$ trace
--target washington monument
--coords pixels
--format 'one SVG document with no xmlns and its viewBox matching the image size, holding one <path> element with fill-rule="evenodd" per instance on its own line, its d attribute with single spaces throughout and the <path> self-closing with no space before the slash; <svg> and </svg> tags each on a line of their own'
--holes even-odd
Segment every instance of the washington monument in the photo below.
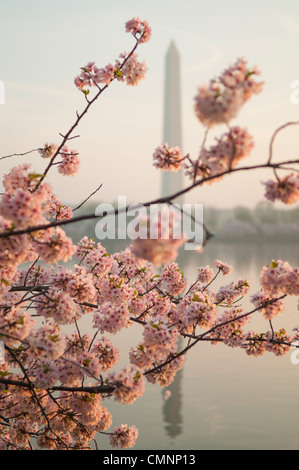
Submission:
<svg viewBox="0 0 299 470">
<path fill-rule="evenodd" d="M 178 51 L 174 42 L 172 41 L 166 54 L 165 67 L 164 100 L 164 118 L 163 141 L 171 147 L 179 146 L 182 150 L 182 134 L 181 111 L 181 100 L 180 87 L 181 83 L 180 72 L 180 59 Z M 176 173 L 168 171 L 162 174 L 162 197 L 169 196 L 183 189 L 183 173 L 181 169 Z M 182 197 L 177 199 L 173 202 L 182 202 Z"/>
</svg>

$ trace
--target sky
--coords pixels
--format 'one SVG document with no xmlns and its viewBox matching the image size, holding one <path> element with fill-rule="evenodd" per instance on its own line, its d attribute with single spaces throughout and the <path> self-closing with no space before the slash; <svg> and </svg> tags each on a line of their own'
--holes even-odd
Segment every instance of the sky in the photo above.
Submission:
<svg viewBox="0 0 299 470">
<path fill-rule="evenodd" d="M 148 68 L 146 79 L 133 88 L 119 82 L 113 82 L 89 111 L 74 134 L 80 136 L 70 142 L 70 146 L 79 152 L 81 161 L 79 175 L 65 178 L 53 168 L 48 179 L 58 197 L 64 202 L 74 205 L 82 201 L 102 183 L 101 189 L 91 201 L 115 202 L 119 196 L 125 196 L 129 203 L 142 203 L 161 196 L 161 173 L 152 166 L 152 153 L 163 141 L 163 99 L 165 54 L 173 39 L 180 54 L 183 140 L 182 151 L 196 159 L 205 131 L 194 114 L 194 98 L 198 87 L 219 74 L 239 57 L 244 57 L 250 66 L 257 65 L 261 71 L 261 78 L 265 83 L 263 92 L 250 100 L 231 124 L 243 126 L 254 136 L 255 146 L 250 156 L 243 160 L 244 165 L 264 163 L 267 159 L 270 139 L 275 129 L 286 122 L 299 120 L 299 105 L 291 102 L 291 83 L 299 79 L 299 0 L 225 0 L 211 0 L 207 2 L 199 0 L 96 0 L 53 0 L 49 2 L 38 0 L 0 0 L 1 9 L 0 22 L 1 55 L 0 78 L 5 87 L 5 103 L 0 105 L 1 143 L 0 156 L 26 152 L 42 146 L 47 142 L 61 143 L 61 135 L 66 133 L 85 106 L 84 96 L 75 87 L 74 78 L 89 61 L 94 61 L 98 67 L 113 63 L 122 52 L 131 50 L 135 41 L 125 30 L 125 21 L 137 16 L 148 21 L 152 30 L 152 38 L 148 43 L 140 45 L 137 52 L 140 60 L 145 60 Z M 272 177 L 270 170 L 247 172 L 231 175 L 221 182 L 195 189 L 185 196 L 185 202 L 227 208 L 239 205 L 253 207 L 264 198 L 263 182 Z M 278 161 L 298 157 L 299 127 L 293 126 L 279 134 L 275 142 L 273 158 Z M 46 163 L 36 151 L 23 157 L 17 156 L 0 161 L 2 176 L 12 167 L 26 161 L 30 163 L 33 171 L 42 172 Z M 221 136 L 223 129 L 218 128 L 215 135 Z"/>
</svg>

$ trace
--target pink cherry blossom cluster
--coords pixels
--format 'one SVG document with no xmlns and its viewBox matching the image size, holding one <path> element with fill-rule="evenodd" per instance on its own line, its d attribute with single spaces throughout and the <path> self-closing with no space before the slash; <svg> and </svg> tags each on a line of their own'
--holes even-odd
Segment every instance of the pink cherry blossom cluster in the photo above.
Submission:
<svg viewBox="0 0 299 470">
<path fill-rule="evenodd" d="M 236 62 L 223 71 L 221 75 L 217 78 L 212 79 L 209 84 L 199 87 L 198 93 L 195 97 L 195 112 L 200 122 L 207 126 L 211 126 L 217 124 L 229 123 L 238 113 L 246 101 L 254 94 L 260 93 L 263 87 L 263 83 L 255 81 L 255 76 L 260 73 L 256 66 L 250 69 L 247 66 L 247 61 L 240 57 Z"/>
<path fill-rule="evenodd" d="M 112 372 L 108 373 L 107 378 L 109 382 L 114 385 L 113 396 L 115 400 L 124 404 L 130 404 L 143 395 L 145 387 L 144 377 L 141 371 L 137 367 L 133 365 L 129 365 L 124 369 L 116 372 Z"/>
<path fill-rule="evenodd" d="M 298 268 L 294 268 L 287 262 L 281 260 L 273 261 L 268 265 L 263 267 L 261 272 L 260 281 L 262 288 L 264 292 L 272 296 L 285 295 L 299 295 L 299 272 Z"/>
<path fill-rule="evenodd" d="M 270 180 L 265 183 L 266 188 L 265 197 L 272 202 L 279 200 L 288 205 L 296 203 L 299 199 L 299 173 L 296 174 L 292 173 L 278 180 Z"/>
<path fill-rule="evenodd" d="M 187 286 L 187 281 L 184 276 L 179 267 L 178 264 L 172 261 L 168 265 L 164 266 L 161 272 L 161 276 L 163 281 L 163 288 L 171 295 L 175 296 L 180 294 L 184 291 Z"/>
<path fill-rule="evenodd" d="M 15 264 L 19 264 L 24 261 L 24 262 L 30 259 L 31 252 L 30 247 L 28 243 L 28 237 L 25 233 L 21 236 L 12 236 L 1 241 L 0 254 L 0 265 L 8 267 L 9 266 L 14 266 Z M 0 217 L 0 228 L 1 232 L 7 233 L 11 230 L 12 224 L 9 220 L 1 216 Z"/>
<path fill-rule="evenodd" d="M 72 176 L 77 174 L 78 172 L 79 167 L 80 163 L 80 160 L 76 151 L 72 150 L 71 150 L 66 146 L 65 146 L 60 153 L 62 158 L 62 162 L 59 163 L 58 168 L 58 172 L 62 174 L 63 175 Z"/>
<path fill-rule="evenodd" d="M 100 380 L 103 385 L 112 387 L 110 394 L 117 401 L 127 404 L 132 403 L 144 394 L 145 386 L 144 378 L 151 384 L 157 383 L 164 387 L 168 386 L 185 363 L 186 355 L 179 352 L 178 340 L 180 335 L 198 338 L 198 329 L 214 344 L 220 341 L 227 346 L 243 348 L 248 355 L 263 354 L 268 351 L 277 355 L 286 353 L 292 337 L 281 331 L 274 334 L 250 332 L 246 333 L 245 326 L 250 320 L 249 316 L 244 315 L 241 307 L 233 304 L 248 292 L 248 283 L 242 279 L 212 291 L 211 284 L 216 275 L 210 265 L 199 268 L 197 278 L 186 293 L 187 280 L 175 262 L 166 263 L 158 276 L 152 264 L 145 259 L 136 257 L 130 246 L 121 252 L 109 255 L 101 244 L 84 237 L 78 244 L 76 254 L 81 262 L 72 269 L 34 266 L 27 272 L 22 268 L 17 286 L 30 288 L 26 294 L 8 291 L 2 298 L 0 330 L 7 349 L 7 360 L 1 372 L 7 372 L 10 379 L 19 380 L 18 376 L 10 371 L 10 366 L 18 361 L 31 382 L 39 391 L 41 397 L 48 396 L 46 404 L 41 398 L 33 402 L 32 412 L 28 414 L 28 405 L 26 401 L 26 411 L 20 406 L 10 407 L 22 394 L 22 403 L 31 397 L 30 391 L 16 386 L 10 389 L 9 399 L 5 387 L 1 389 L 0 409 L 11 423 L 10 436 L 5 438 L 8 446 L 17 442 L 21 448 L 27 448 L 32 435 L 36 435 L 40 448 L 87 448 L 94 435 L 110 428 L 112 421 L 110 413 L 104 408 L 98 395 L 84 391 L 70 394 L 60 391 L 54 401 L 46 392 L 62 384 L 66 387 L 79 387 L 86 381 Z M 97 334 L 105 332 L 112 335 L 134 325 L 142 327 L 142 342 L 130 348 L 129 365 L 121 370 L 112 370 L 119 360 L 119 352 L 107 337 L 96 338 Z M 261 282 L 262 288 L 267 288 L 269 276 L 279 281 L 280 289 L 292 296 L 299 292 L 287 287 L 297 272 L 286 263 L 278 262 L 262 271 Z M 78 334 L 77 329 L 70 333 L 63 332 L 63 325 L 77 325 L 81 317 L 92 313 L 94 336 Z M 115 446 L 129 446 L 134 444 L 137 430 L 132 438 L 128 430 L 123 424 L 108 433 Z M 269 295 L 253 296 L 252 301 L 268 320 L 273 318 L 273 311 L 267 306 Z M 231 274 L 231 266 L 217 259 L 215 263 L 216 272 L 226 275 Z M 40 412 L 40 405 L 51 422 L 50 430 Z M 105 260 L 103 274 L 94 268 Z M 282 311 L 283 305 L 276 302 L 271 304 Z M 18 432 L 23 436 L 18 441 Z M 21 343 L 22 349 L 16 346 Z"/>
<path fill-rule="evenodd" d="M 34 178 L 29 174 L 30 164 L 22 164 L 11 169 L 8 174 L 3 175 L 2 183 L 5 190 L 8 194 L 14 194 L 17 190 L 22 189 L 30 189 L 33 183 L 34 185 Z"/>
<path fill-rule="evenodd" d="M 135 444 L 136 440 L 138 436 L 138 431 L 135 425 L 128 427 L 127 424 L 122 424 L 122 425 L 115 427 L 112 432 L 109 438 L 110 443 L 112 447 L 129 448 L 133 447 Z"/>
<path fill-rule="evenodd" d="M 142 20 L 138 17 L 136 17 L 126 22 L 125 26 L 126 30 L 126 32 L 132 33 L 134 36 L 138 38 L 138 43 L 144 43 L 149 41 L 151 36 L 151 29 L 147 21 Z"/>
<path fill-rule="evenodd" d="M 243 348 L 248 356 L 257 357 L 262 356 L 266 353 L 265 344 L 265 334 L 258 334 L 257 332 L 253 331 L 248 331 L 246 335 L 246 340 L 243 345 Z"/>
<path fill-rule="evenodd" d="M 231 273 L 232 271 L 232 267 L 226 263 L 225 263 L 220 260 L 216 260 L 214 263 L 215 267 L 222 272 L 223 275 L 227 275 Z"/>
<path fill-rule="evenodd" d="M 247 281 L 240 278 L 237 282 L 232 282 L 224 286 L 220 287 L 216 295 L 216 302 L 219 304 L 224 303 L 230 306 L 237 300 L 247 294 L 249 290 L 249 285 Z"/>
<path fill-rule="evenodd" d="M 158 267 L 175 260 L 177 258 L 179 248 L 186 243 L 186 237 L 181 229 L 181 218 L 179 213 L 168 208 L 167 206 L 163 205 L 162 208 L 158 208 L 157 212 L 148 215 L 144 220 L 140 220 L 139 226 L 140 228 L 138 237 L 132 242 L 132 251 L 135 256 L 139 258 L 143 258 Z"/>
<path fill-rule="evenodd" d="M 291 347 L 291 343 L 293 342 L 293 338 L 288 334 L 284 328 L 282 328 L 277 332 L 268 331 L 266 334 L 265 350 L 271 352 L 276 356 L 281 356 L 285 354 L 290 351 Z"/>
<path fill-rule="evenodd" d="M 41 148 L 40 147 L 39 152 L 42 158 L 52 158 L 56 153 L 58 149 L 58 148 L 57 144 L 51 143 L 52 144 L 46 143 L 43 148 Z"/>
<path fill-rule="evenodd" d="M 134 254 L 138 257 L 143 258 L 148 260 L 156 266 L 159 267 L 164 263 L 175 260 L 178 254 L 178 249 L 185 243 L 185 239 L 158 239 L 156 240 L 148 238 L 146 239 L 137 238 L 133 244 L 133 250 Z"/>
<path fill-rule="evenodd" d="M 26 338 L 29 343 L 29 348 L 32 348 L 34 352 L 34 350 L 38 350 L 38 354 L 50 359 L 54 360 L 60 357 L 64 353 L 66 346 L 66 339 L 59 326 L 55 324 L 52 319 L 47 321 L 48 322 L 38 328 L 31 330 L 30 335 Z"/>
<path fill-rule="evenodd" d="M 61 220 L 68 220 L 72 218 L 73 214 L 73 212 L 70 207 L 64 205 L 59 201 L 55 195 L 52 195 L 49 201 L 47 201 L 47 206 L 45 206 L 45 214 L 49 217 L 53 217 L 53 219 L 58 221 Z"/>
<path fill-rule="evenodd" d="M 259 307 L 264 316 L 268 320 L 272 320 L 276 316 L 284 312 L 285 304 L 283 300 L 276 300 L 275 302 L 271 302 L 272 298 L 270 295 L 261 290 L 253 295 L 251 298 L 252 303 L 257 307 Z"/>
<path fill-rule="evenodd" d="M 129 86 L 134 86 L 138 85 L 140 81 L 144 79 L 148 69 L 146 65 L 145 61 L 139 62 L 137 54 L 135 52 L 130 55 L 125 52 L 119 55 L 122 61 L 116 61 L 115 69 L 116 71 L 116 80 L 125 82 Z"/>
<path fill-rule="evenodd" d="M 103 69 L 99 69 L 96 65 L 95 67 L 95 62 L 89 62 L 83 67 L 81 67 L 81 72 L 74 80 L 76 87 L 80 90 L 82 90 L 84 86 L 88 88 L 100 83 L 109 83 L 114 77 L 114 68 L 109 65 Z"/>
<path fill-rule="evenodd" d="M 115 305 L 115 302 L 107 302 L 97 309 L 93 317 L 93 326 L 98 329 L 102 333 L 106 332 L 114 334 L 120 331 L 125 328 L 130 326 L 130 313 L 128 308 L 126 304 Z"/>
<path fill-rule="evenodd" d="M 80 75 L 77 76 L 74 81 L 76 86 L 79 90 L 87 92 L 91 86 L 95 86 L 100 87 L 101 84 L 108 85 L 115 79 L 125 82 L 129 86 L 135 86 L 144 78 L 147 71 L 147 67 L 145 61 L 139 62 L 136 52 L 131 54 L 123 53 L 118 57 L 122 60 L 116 60 L 114 66 L 109 64 L 103 68 L 98 68 L 94 62 L 88 64 L 84 67 L 82 67 Z"/>
<path fill-rule="evenodd" d="M 164 143 L 155 149 L 153 156 L 153 161 L 154 161 L 153 165 L 158 169 L 162 169 L 162 172 L 169 171 L 176 172 L 182 167 L 184 158 L 183 157 L 181 151 L 179 147 L 169 147 L 168 143 Z"/>
<path fill-rule="evenodd" d="M 75 86 L 86 94 L 88 94 L 90 88 L 95 86 L 101 90 L 100 86 L 103 85 L 107 86 L 114 80 L 123 81 L 129 86 L 135 86 L 144 78 L 147 71 L 147 67 L 145 61 L 139 62 L 136 52 L 132 51 L 131 53 L 123 53 L 118 57 L 122 60 L 116 60 L 114 66 L 110 63 L 104 67 L 100 68 L 95 65 L 95 62 L 88 62 L 85 67 L 81 67 L 81 72 L 74 80 Z M 138 18 L 134 18 L 126 23 L 126 32 L 132 33 L 136 39 L 138 44 L 148 42 L 151 36 L 151 29 L 146 21 L 142 21 Z"/>
<path fill-rule="evenodd" d="M 0 202 L 0 215 L 10 221 L 14 228 L 22 228 L 34 225 L 38 225 L 46 222 L 44 215 L 44 207 L 53 192 L 51 187 L 47 182 L 39 186 L 37 190 L 33 192 L 33 189 L 36 183 L 36 179 L 37 175 L 29 173 L 29 165 L 22 165 L 14 169 L 3 178 L 3 185 L 5 190 Z"/>
<path fill-rule="evenodd" d="M 206 266 L 204 267 L 199 267 L 198 270 L 198 274 L 197 278 L 198 282 L 205 284 L 207 284 L 212 280 L 214 276 L 214 272 L 212 268 L 210 266 Z"/>
<path fill-rule="evenodd" d="M 185 332 L 191 332 L 195 330 L 197 326 L 203 328 L 207 328 L 211 327 L 216 318 L 217 310 L 214 293 L 207 290 L 196 290 L 196 285 L 191 290 L 189 294 L 187 294 L 179 305 L 180 319 Z"/>
<path fill-rule="evenodd" d="M 185 162 L 186 174 L 188 176 L 192 179 L 197 178 L 202 179 L 220 174 L 219 178 L 214 178 L 208 181 L 208 183 L 212 183 L 221 178 L 221 174 L 236 166 L 239 161 L 249 155 L 254 146 L 253 138 L 246 129 L 243 129 L 238 126 L 233 126 L 230 131 L 222 135 L 217 141 L 217 143 L 209 148 L 203 147 L 200 152 L 199 159 L 196 161 Z"/>
<path fill-rule="evenodd" d="M 54 263 L 58 263 L 60 260 L 65 262 L 72 258 L 72 257 L 76 251 L 76 248 L 70 238 L 66 236 L 65 232 L 59 227 L 52 227 L 41 235 L 37 235 L 34 239 L 32 245 L 35 251 L 35 254 L 43 259 L 45 263 L 49 264 Z"/>
<path fill-rule="evenodd" d="M 250 318 L 242 316 L 243 310 L 239 307 L 230 307 L 224 311 L 215 324 L 216 328 L 215 330 L 218 340 L 221 338 L 224 344 L 228 345 L 230 347 L 243 347 L 244 343 L 246 340 L 246 332 L 244 328 L 249 321 Z M 216 326 L 218 322 L 220 326 Z"/>
</svg>

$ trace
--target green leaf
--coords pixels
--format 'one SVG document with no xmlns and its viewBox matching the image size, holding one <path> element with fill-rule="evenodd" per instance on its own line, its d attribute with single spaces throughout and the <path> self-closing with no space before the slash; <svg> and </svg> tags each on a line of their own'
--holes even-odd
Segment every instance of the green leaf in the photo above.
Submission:
<svg viewBox="0 0 299 470">
<path fill-rule="evenodd" d="M 134 382 L 137 383 L 141 375 L 138 371 L 134 377 Z"/>
<path fill-rule="evenodd" d="M 29 172 L 28 177 L 33 180 L 36 179 L 40 178 L 44 176 L 43 174 L 34 173 L 30 173 Z"/>
<path fill-rule="evenodd" d="M 272 261 L 270 265 L 270 268 L 275 268 L 279 265 L 274 261 Z"/>
<path fill-rule="evenodd" d="M 50 338 L 51 341 L 53 342 L 57 342 L 58 338 L 58 335 L 52 335 Z"/>
<path fill-rule="evenodd" d="M 118 68 L 114 69 L 114 76 L 115 78 L 123 76 L 122 75 L 122 73 L 120 69 L 119 70 L 119 66 Z"/>
</svg>

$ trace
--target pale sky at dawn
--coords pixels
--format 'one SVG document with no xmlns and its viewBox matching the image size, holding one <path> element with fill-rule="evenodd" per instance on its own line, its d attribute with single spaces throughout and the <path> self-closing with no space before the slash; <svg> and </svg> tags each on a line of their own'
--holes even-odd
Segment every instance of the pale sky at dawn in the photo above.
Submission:
<svg viewBox="0 0 299 470">
<path fill-rule="evenodd" d="M 269 141 L 274 130 L 285 122 L 299 120 L 299 105 L 291 103 L 291 83 L 299 78 L 299 0 L 211 0 L 207 2 L 199 0 L 87 0 L 83 1 L 73 0 L 1 0 L 0 27 L 1 50 L 0 77 L 5 86 L 5 104 L 0 104 L 1 144 L 0 156 L 15 153 L 22 153 L 50 142 L 61 143 L 60 133 L 65 134 L 76 118 L 76 111 L 82 111 L 85 105 L 84 95 L 75 88 L 74 78 L 89 61 L 94 61 L 99 68 L 114 62 L 123 51 L 129 52 L 135 41 L 124 29 L 125 22 L 135 16 L 148 21 L 152 29 L 152 39 L 138 48 L 139 59 L 146 61 L 149 70 L 146 78 L 136 87 L 129 87 L 119 82 L 113 82 L 86 116 L 74 134 L 80 136 L 69 144 L 80 153 L 81 165 L 79 176 L 63 177 L 53 168 L 49 178 L 57 195 L 65 202 L 79 203 L 102 183 L 102 188 L 94 200 L 111 202 L 124 195 L 130 203 L 147 201 L 160 195 L 161 174 L 152 166 L 152 155 L 155 148 L 162 143 L 164 68 L 165 55 L 171 41 L 175 41 L 181 59 L 183 140 L 183 151 L 193 158 L 197 156 L 204 132 L 193 111 L 193 99 L 199 85 L 203 84 L 241 56 L 248 60 L 249 65 L 258 65 L 265 84 L 263 93 L 253 97 L 233 123 L 246 127 L 255 138 L 255 150 L 243 161 L 244 165 L 264 163 L 267 159 Z M 250 207 L 263 199 L 264 188 L 261 183 L 273 175 L 269 172 L 253 171 L 231 176 L 222 182 L 191 192 L 184 200 L 194 202 L 221 207 L 231 207 L 239 204 Z M 274 160 L 297 158 L 299 153 L 299 126 L 285 130 L 279 137 L 274 148 Z M 41 172 L 47 163 L 36 153 L 23 157 L 15 157 L 1 161 L 1 177 L 11 167 L 24 161 L 30 162 L 34 171 Z"/>
</svg>

